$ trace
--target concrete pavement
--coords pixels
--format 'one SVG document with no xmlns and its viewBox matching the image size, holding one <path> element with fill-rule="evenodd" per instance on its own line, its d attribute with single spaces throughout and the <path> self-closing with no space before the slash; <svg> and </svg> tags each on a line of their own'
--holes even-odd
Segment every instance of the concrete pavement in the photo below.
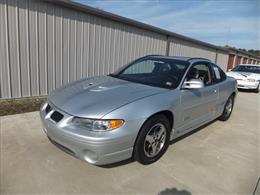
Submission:
<svg viewBox="0 0 260 195">
<path fill-rule="evenodd" d="M 105 167 L 97 167 L 81 161 L 63 152 L 50 143 L 42 130 L 38 112 L 34 112 L 9 116 L 0 117 L 1 132 L 0 147 L 0 173 L 1 177 L 0 186 L 0 194 L 120 194 L 159 194 L 174 193 L 186 195 L 193 194 L 253 194 L 259 176 L 260 136 L 259 118 L 260 110 L 260 94 L 239 92 L 233 114 L 227 122 L 216 121 L 204 127 L 192 134 L 172 144 L 160 161 L 148 166 L 144 166 L 136 162 L 127 161 L 113 166 Z M 256 193 L 260 192 L 259 187 Z"/>
</svg>

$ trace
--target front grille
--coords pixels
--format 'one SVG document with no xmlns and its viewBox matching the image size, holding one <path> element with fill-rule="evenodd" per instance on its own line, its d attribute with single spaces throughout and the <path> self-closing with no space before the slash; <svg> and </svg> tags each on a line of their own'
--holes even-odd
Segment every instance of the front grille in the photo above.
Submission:
<svg viewBox="0 0 260 195">
<path fill-rule="evenodd" d="M 58 122 L 64 117 L 63 114 L 60 113 L 56 111 L 54 111 L 50 118 L 54 121 L 57 122 Z"/>
<path fill-rule="evenodd" d="M 48 104 L 46 107 L 45 112 L 46 110 L 46 114 L 50 112 L 52 109 L 50 105 Z"/>
</svg>

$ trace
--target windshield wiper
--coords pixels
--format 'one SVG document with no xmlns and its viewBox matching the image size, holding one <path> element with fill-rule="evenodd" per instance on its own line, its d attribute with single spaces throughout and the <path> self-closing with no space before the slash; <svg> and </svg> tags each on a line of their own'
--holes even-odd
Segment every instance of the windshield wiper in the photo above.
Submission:
<svg viewBox="0 0 260 195">
<path fill-rule="evenodd" d="M 109 74 L 107 75 L 115 78 L 119 77 L 117 75 L 113 74 Z"/>
</svg>

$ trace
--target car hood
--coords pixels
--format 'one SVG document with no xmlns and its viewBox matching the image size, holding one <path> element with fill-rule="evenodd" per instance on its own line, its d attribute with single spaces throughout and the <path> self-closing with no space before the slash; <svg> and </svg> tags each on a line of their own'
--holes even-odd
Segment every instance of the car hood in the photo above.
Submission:
<svg viewBox="0 0 260 195">
<path fill-rule="evenodd" d="M 260 78 L 260 74 L 253 73 L 247 72 L 240 72 L 233 71 L 225 73 L 227 74 L 227 75 L 232 77 L 236 79 L 243 79 L 241 80 L 246 79 L 254 79 L 259 80 Z"/>
<path fill-rule="evenodd" d="M 67 113 L 76 116 L 90 118 L 96 118 L 98 119 L 115 109 L 139 99 L 167 91 L 168 89 L 159 88 L 126 81 L 115 78 L 108 76 L 100 76 L 81 80 L 73 82 L 51 92 L 48 98 L 48 101 L 58 108 Z"/>
</svg>

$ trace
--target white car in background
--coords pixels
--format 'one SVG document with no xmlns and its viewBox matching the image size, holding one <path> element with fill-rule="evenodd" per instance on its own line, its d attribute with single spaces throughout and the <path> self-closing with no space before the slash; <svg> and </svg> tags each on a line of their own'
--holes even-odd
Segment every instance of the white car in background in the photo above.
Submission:
<svg viewBox="0 0 260 195">
<path fill-rule="evenodd" d="M 230 71 L 226 73 L 226 75 L 235 78 L 237 81 L 237 88 L 242 89 L 250 89 L 256 91 L 254 92 L 259 92 L 260 90 L 260 65 L 244 64 L 239 64 Z"/>
</svg>

